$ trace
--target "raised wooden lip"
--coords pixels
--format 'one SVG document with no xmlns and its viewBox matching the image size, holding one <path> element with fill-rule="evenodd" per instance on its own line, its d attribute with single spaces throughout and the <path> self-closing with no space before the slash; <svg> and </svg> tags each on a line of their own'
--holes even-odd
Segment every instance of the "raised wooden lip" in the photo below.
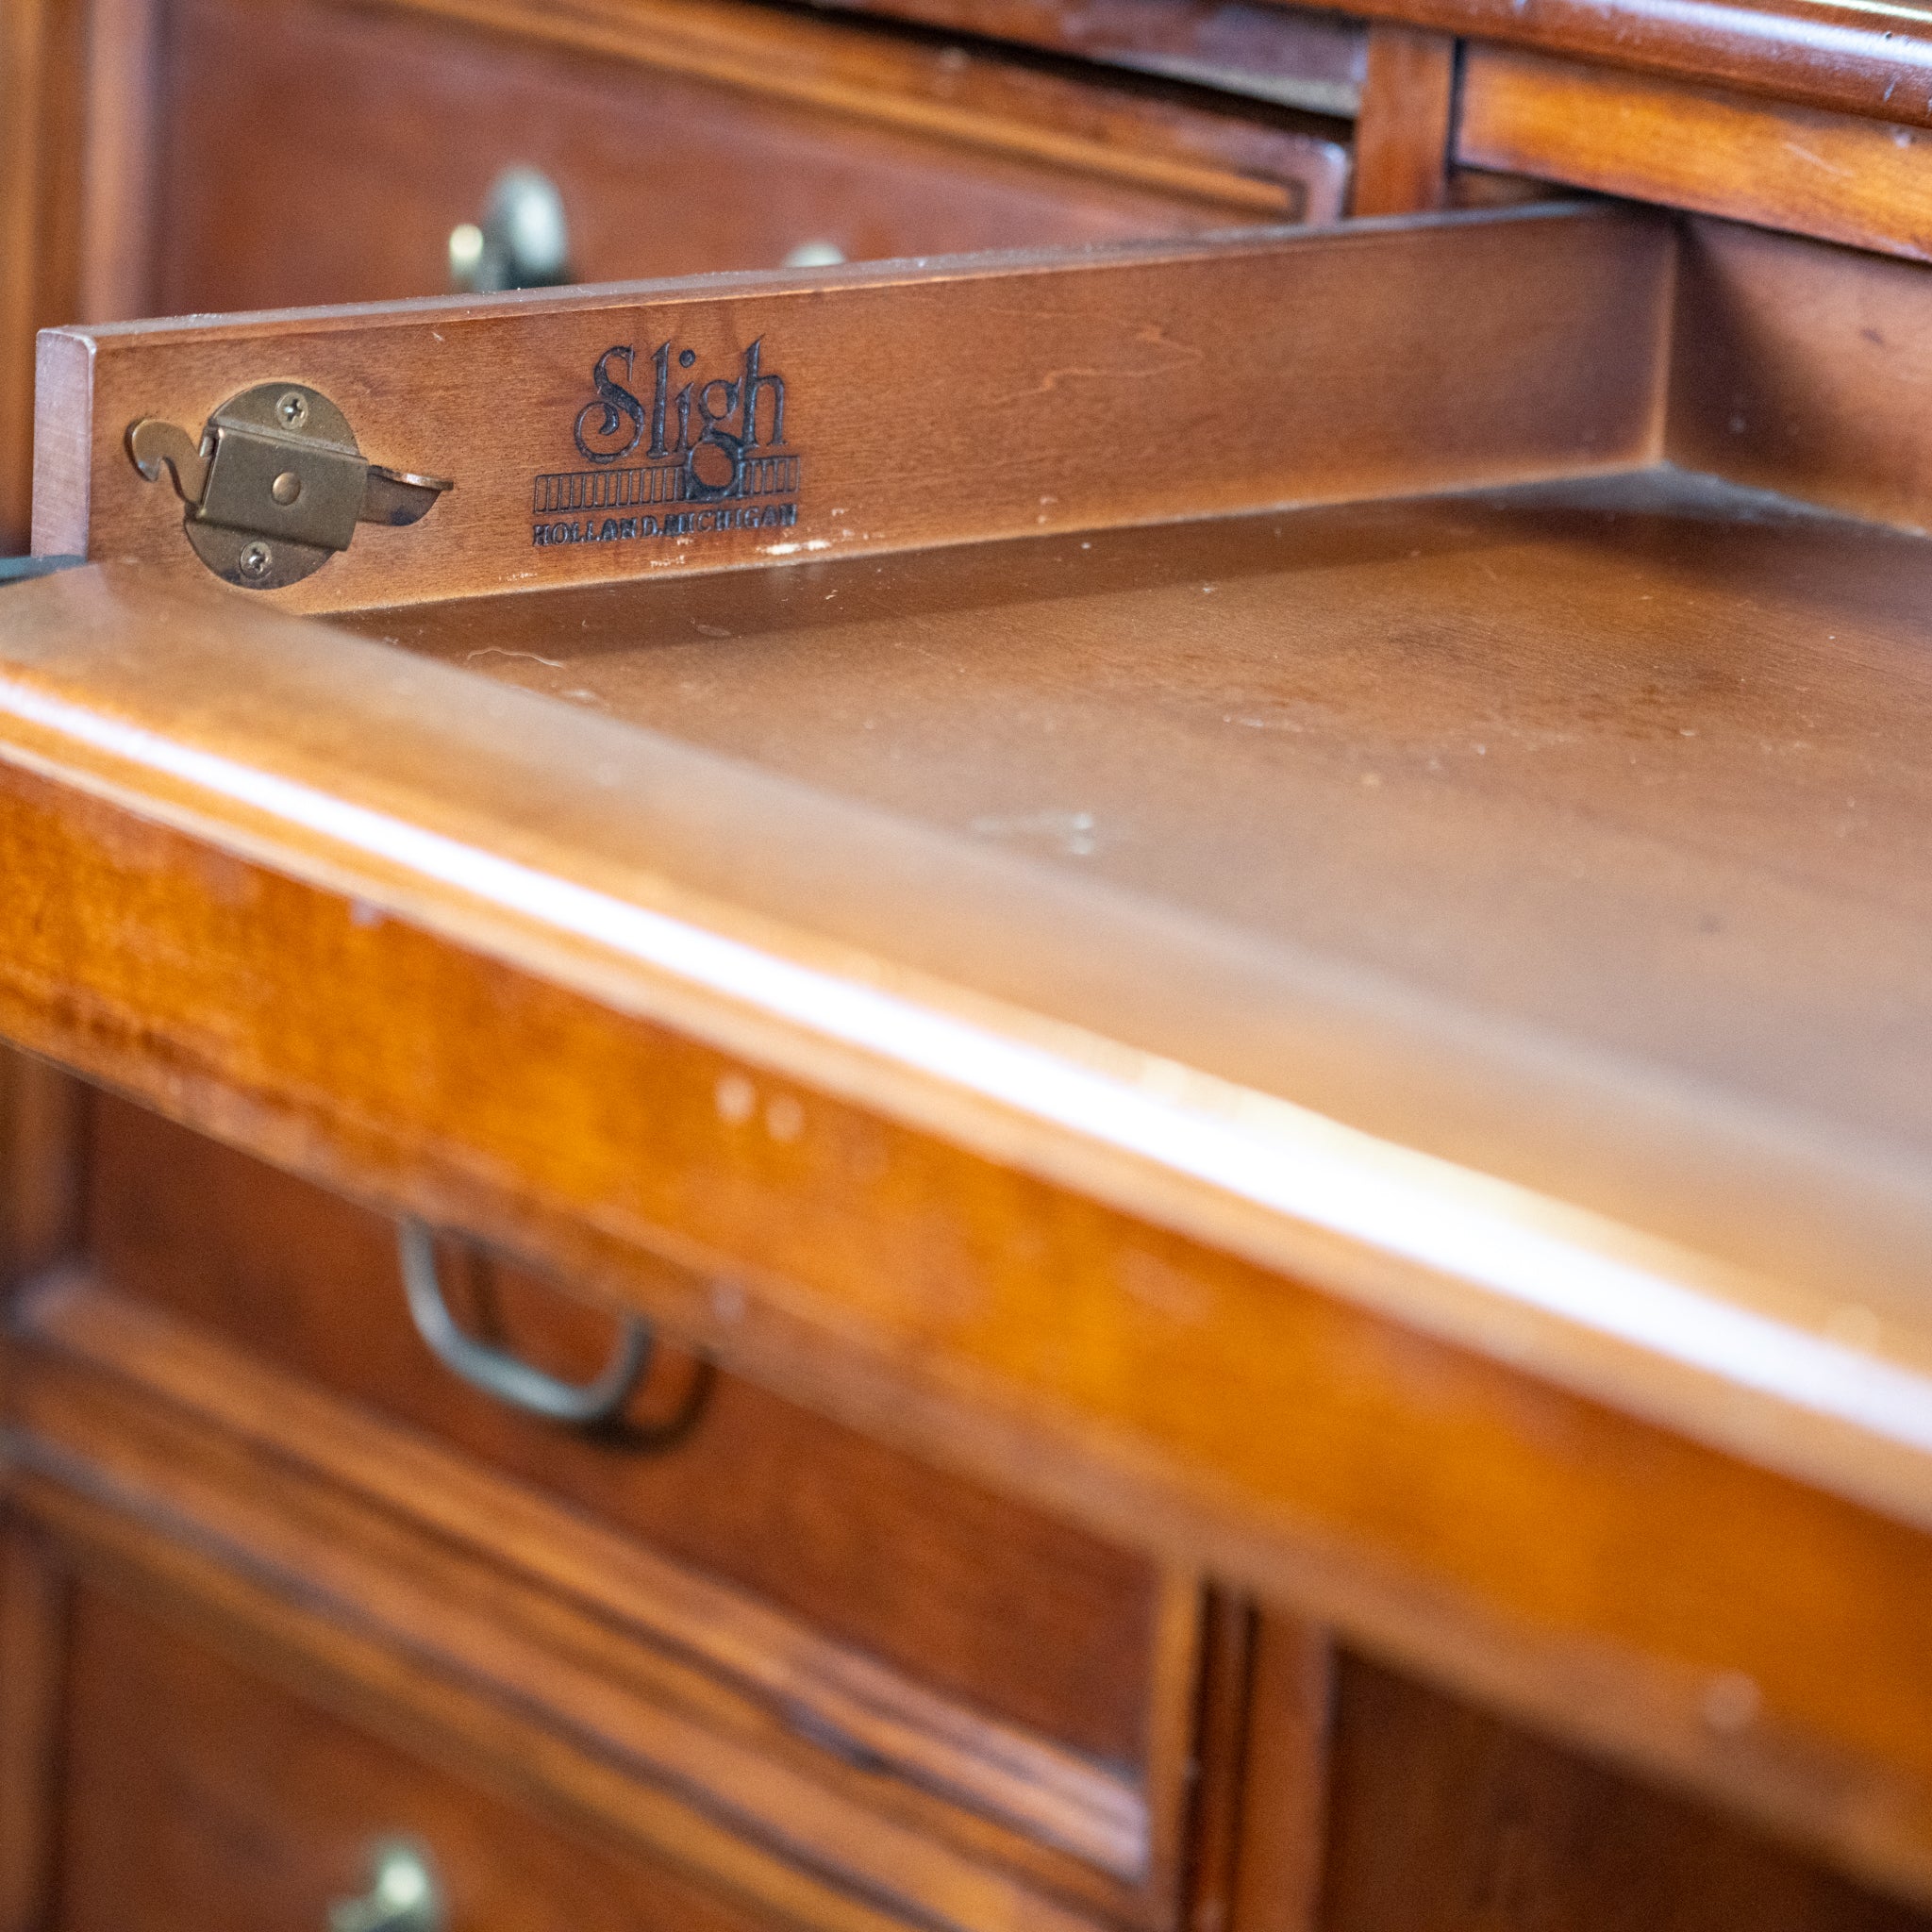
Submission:
<svg viewBox="0 0 1932 1932">
<path fill-rule="evenodd" d="M 809 274 L 739 274 L 547 291 L 177 319 L 42 332 L 36 378 L 35 551 L 144 561 L 161 581 L 206 582 L 169 486 L 143 482 L 125 453 L 129 424 L 150 416 L 197 429 L 223 401 L 272 374 L 331 396 L 372 459 L 456 480 L 420 526 L 370 528 L 311 575 L 264 595 L 285 610 L 322 612 L 1048 533 L 1606 473 L 1655 458 L 1661 445 L 1674 236 L 1666 218 L 1628 206 L 1565 201 L 1304 227 L 1246 228 L 1191 240 L 868 263 Z M 788 469 L 725 502 L 690 496 L 674 442 L 685 434 L 665 362 L 674 336 L 704 374 L 758 368 L 767 463 L 783 395 Z M 637 433 L 608 469 L 574 433 L 613 353 L 651 402 L 628 401 Z"/>
<path fill-rule="evenodd" d="M 741 862 L 763 830 L 768 875 L 809 848 L 867 868 L 889 898 L 920 865 L 942 862 L 945 897 L 1016 909 L 1069 890 L 1026 868 L 687 748 L 219 594 L 159 596 L 138 571 L 96 566 L 10 591 L 0 650 L 0 758 L 247 858 L 383 909 L 450 942 L 659 1024 L 1146 1220 L 1291 1275 L 1674 1429 L 1924 1525 L 1932 1522 L 1932 1335 L 1892 1322 L 1874 1349 L 1834 1339 L 1835 1281 L 1773 1278 L 1442 1158 L 1108 1035 L 1028 1010 L 826 933 L 737 864 L 730 891 L 691 858 L 707 841 Z M 1173 959 L 1174 934 L 1145 920 L 1115 927 Z M 617 774 L 632 808 L 612 810 Z"/>
</svg>

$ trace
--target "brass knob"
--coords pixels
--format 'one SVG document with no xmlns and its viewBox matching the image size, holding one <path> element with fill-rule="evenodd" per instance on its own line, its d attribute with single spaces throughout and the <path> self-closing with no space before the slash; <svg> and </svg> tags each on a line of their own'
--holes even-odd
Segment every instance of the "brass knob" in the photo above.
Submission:
<svg viewBox="0 0 1932 1932">
<path fill-rule="evenodd" d="M 563 285 L 571 281 L 568 224 L 560 192 L 548 176 L 534 169 L 518 167 L 503 173 L 491 186 L 480 223 L 460 223 L 451 233 L 448 245 L 450 279 L 455 290 L 479 293 Z"/>
<path fill-rule="evenodd" d="M 426 1850 L 408 1840 L 392 1840 L 377 1843 L 371 1856 L 369 1889 L 362 1895 L 330 1904 L 327 1912 L 328 1932 L 446 1932 L 447 1910 L 442 1890 Z"/>
</svg>

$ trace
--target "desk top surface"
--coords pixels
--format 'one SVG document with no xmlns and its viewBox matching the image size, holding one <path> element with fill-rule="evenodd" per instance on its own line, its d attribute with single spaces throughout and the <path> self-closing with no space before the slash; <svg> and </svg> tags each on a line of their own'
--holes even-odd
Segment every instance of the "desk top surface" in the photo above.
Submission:
<svg viewBox="0 0 1932 1932">
<path fill-rule="evenodd" d="M 819 903 L 827 925 L 927 970 L 1760 1266 L 1860 1261 L 1864 1291 L 1921 1304 L 1916 1257 L 1932 1250 L 1932 780 L 1918 751 L 1932 722 L 1932 545 L 1668 470 L 1588 483 L 996 545 L 372 614 L 358 628 L 591 712 L 617 717 L 1007 858 L 1008 898 L 941 920 L 944 859 L 869 908 L 862 876 Z"/>
</svg>

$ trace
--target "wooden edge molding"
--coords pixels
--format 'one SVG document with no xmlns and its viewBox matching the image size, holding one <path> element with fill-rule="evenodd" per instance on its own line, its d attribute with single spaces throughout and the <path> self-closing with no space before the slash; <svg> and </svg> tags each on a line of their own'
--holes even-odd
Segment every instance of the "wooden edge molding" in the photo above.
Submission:
<svg viewBox="0 0 1932 1932">
<path fill-rule="evenodd" d="M 1348 82 L 1360 79 L 1358 42 L 1343 39 L 1365 20 L 1572 56 L 1612 68 L 1707 81 L 1775 99 L 1919 125 L 1932 125 L 1932 39 L 1921 16 L 1854 0 L 1355 0 L 1339 14 L 1279 0 L 1242 5 L 1194 0 L 1090 0 L 1071 15 L 1042 0 L 828 0 L 842 9 L 1065 51 L 1129 65 L 1174 62 L 1173 70 L 1235 88 L 1307 77 L 1324 92 L 1309 97 L 1346 110 Z M 1264 20 L 1271 12 L 1282 23 L 1272 34 Z"/>
<path fill-rule="evenodd" d="M 203 1534 L 203 1526 L 102 1480 L 62 1457 L 58 1473 L 23 1473 L 22 1511 L 41 1533 L 58 1538 L 80 1583 L 118 1590 L 153 1614 L 219 1641 L 225 1652 L 397 1746 L 467 1779 L 481 1780 L 620 1845 L 641 1846 L 682 1870 L 812 1932 L 905 1932 L 902 1914 L 749 1839 L 673 1788 L 639 1775 L 637 1763 L 598 1744 L 595 1722 L 576 1731 L 544 1723 L 446 1650 L 408 1647 L 378 1622 L 348 1616 L 325 1593 L 291 1589 L 272 1563 L 234 1561 L 242 1552 Z"/>
<path fill-rule="evenodd" d="M 1147 1795 L 1129 1778 L 1054 1743 L 964 1707 L 724 1585 L 717 1584 L 413 1434 L 354 1409 L 164 1315 L 99 1288 L 85 1273 L 68 1269 L 33 1286 L 15 1317 L 24 1337 L 139 1387 L 286 1463 L 310 1471 L 483 1555 L 523 1570 L 673 1656 L 688 1657 L 755 1697 L 801 1738 L 850 1761 L 874 1763 L 957 1803 L 984 1812 L 1130 1883 L 1145 1879 L 1148 1853 Z"/>
<path fill-rule="evenodd" d="M 36 550 L 144 561 L 159 582 L 209 582 L 165 471 L 144 482 L 126 447 L 137 419 L 174 425 L 193 444 L 217 408 L 259 383 L 300 382 L 342 410 L 365 457 L 455 483 L 407 529 L 359 524 L 347 548 L 290 587 L 241 593 L 285 609 L 337 609 L 729 566 L 1596 473 L 1652 459 L 1664 367 L 1673 238 L 1667 222 L 1636 211 L 1549 207 L 1455 213 L 1345 228 L 1257 230 L 1177 245 L 994 256 L 786 275 L 717 276 L 606 290 L 49 331 L 42 337 L 37 404 Z"/>
<path fill-rule="evenodd" d="M 1476 41 L 1566 56 L 1607 69 L 1676 77 L 1818 108 L 1919 126 L 1932 126 L 1932 36 L 1919 18 L 1853 0 L 1695 0 L 1667 6 L 1657 0 L 1355 0 L 1348 11 L 1371 20 L 1387 20 Z"/>
<path fill-rule="evenodd" d="M 1932 135 L 1904 125 L 1775 103 L 1673 80 L 1493 47 L 1471 46 L 1464 58 L 1456 151 L 1461 161 L 1923 260 L 1932 259 Z"/>
<path fill-rule="evenodd" d="M 661 743 L 501 689 L 476 707 L 463 675 L 308 625 L 85 570 L 11 591 L 0 708 L 0 843 L 14 889 L 0 905 L 0 1031 L 197 1126 L 351 1194 L 464 1228 L 658 1317 L 797 1399 L 1190 1566 L 1227 1577 L 1463 1693 L 1753 1810 L 1864 1875 L 1932 1898 L 1932 1665 L 1915 1610 L 1929 1587 L 1925 1363 L 1890 1332 L 1880 1354 L 1833 1338 L 1824 1293 L 1763 1280 L 1276 1100 L 690 893 L 608 841 L 613 793 L 595 774 L 625 756 L 646 799 Z M 824 838 L 799 791 L 758 822 Z M 581 805 L 527 791 L 536 771 L 585 782 Z M 1555 1546 L 1602 1552 L 1580 1571 L 1542 1562 Z M 458 753 L 419 734 L 482 731 Z"/>
<path fill-rule="evenodd" d="M 707 803 L 683 840 L 737 851 L 729 827 L 798 824 L 860 873 L 871 817 L 643 733 L 494 687 L 483 690 L 459 672 L 203 592 L 173 603 L 142 572 L 71 571 L 8 593 L 10 625 L 0 645 L 0 758 L 242 858 L 394 912 L 451 946 L 477 953 L 1003 1160 L 1650 1416 L 1931 1524 L 1932 1340 L 1890 1324 L 1883 1357 L 1834 1338 L 1836 1283 L 1777 1279 L 1391 1141 L 1297 1105 L 813 934 L 801 903 L 785 918 L 666 876 L 666 789 Z M 116 897 L 90 911 L 102 974 L 133 972 L 125 991 L 142 1001 L 186 998 L 139 970 L 134 912 Z M 237 941 L 298 981 L 297 936 L 252 925 Z M 52 938 L 27 924 L 8 965 L 25 988 Z M 207 1016 L 234 1026 L 225 990 Z"/>
</svg>

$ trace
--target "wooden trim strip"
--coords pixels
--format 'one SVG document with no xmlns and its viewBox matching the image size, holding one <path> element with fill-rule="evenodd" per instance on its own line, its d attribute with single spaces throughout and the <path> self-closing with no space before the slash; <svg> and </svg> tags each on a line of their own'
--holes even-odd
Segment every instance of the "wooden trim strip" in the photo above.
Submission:
<svg viewBox="0 0 1932 1932">
<path fill-rule="evenodd" d="M 372 459 L 457 480 L 422 523 L 404 530 L 361 525 L 351 548 L 288 591 L 257 593 L 286 609 L 337 609 L 841 553 L 860 553 L 1591 473 L 1647 460 L 1656 453 L 1673 242 L 1662 220 L 1608 208 L 1479 211 L 1350 229 L 1259 231 L 1164 248 L 986 257 L 836 271 L 823 277 L 724 276 L 581 291 L 48 331 L 41 340 L 35 547 L 148 562 L 158 582 L 207 583 L 168 483 L 144 483 L 124 447 L 133 420 L 159 416 L 196 434 L 218 405 L 262 379 L 305 380 L 339 404 Z M 690 393 L 713 396 L 747 454 L 731 500 L 700 501 Z"/>
<path fill-rule="evenodd" d="M 1348 11 L 1368 19 L 1400 22 L 1445 34 L 1566 56 L 1613 69 L 1701 82 L 1812 108 L 1918 126 L 1932 126 L 1932 37 L 1922 12 L 1876 0 L 1353 0 Z"/>
<path fill-rule="evenodd" d="M 1464 56 L 1457 157 L 1470 165 L 1524 173 L 1565 184 L 1730 218 L 1918 260 L 1932 260 L 1932 136 L 1903 125 L 1777 104 L 1672 80 L 1634 75 L 1541 56 L 1477 46 Z"/>
</svg>

